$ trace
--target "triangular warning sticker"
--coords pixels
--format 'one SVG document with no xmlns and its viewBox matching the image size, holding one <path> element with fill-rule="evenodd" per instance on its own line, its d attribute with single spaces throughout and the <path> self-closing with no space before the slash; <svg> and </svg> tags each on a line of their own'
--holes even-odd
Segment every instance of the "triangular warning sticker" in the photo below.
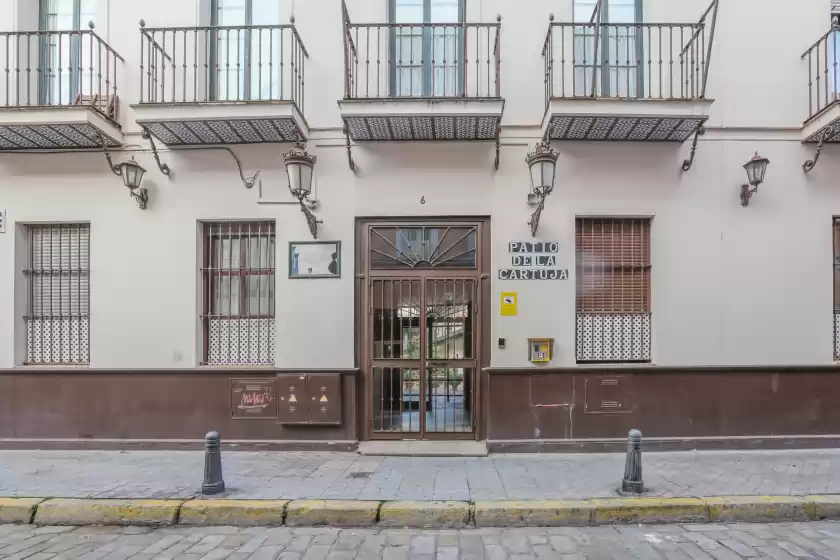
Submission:
<svg viewBox="0 0 840 560">
<path fill-rule="evenodd" d="M 289 402 L 297 402 L 296 396 L 293 394 L 292 394 L 289 399 Z"/>
<path fill-rule="evenodd" d="M 327 402 L 328 400 L 326 396 L 324 395 L 322 395 L 321 399 L 320 397 L 320 402 Z"/>
</svg>

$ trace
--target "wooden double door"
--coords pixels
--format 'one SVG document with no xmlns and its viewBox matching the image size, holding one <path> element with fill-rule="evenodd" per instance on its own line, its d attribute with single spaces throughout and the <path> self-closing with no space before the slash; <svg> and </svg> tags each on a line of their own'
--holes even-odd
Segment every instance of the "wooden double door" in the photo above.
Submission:
<svg viewBox="0 0 840 560">
<path fill-rule="evenodd" d="M 369 437 L 376 439 L 475 439 L 478 422 L 478 386 L 481 363 L 482 334 L 481 307 L 483 301 L 480 252 L 483 223 L 445 223 L 369 224 L 364 229 L 367 257 L 362 345 L 368 402 Z"/>
</svg>

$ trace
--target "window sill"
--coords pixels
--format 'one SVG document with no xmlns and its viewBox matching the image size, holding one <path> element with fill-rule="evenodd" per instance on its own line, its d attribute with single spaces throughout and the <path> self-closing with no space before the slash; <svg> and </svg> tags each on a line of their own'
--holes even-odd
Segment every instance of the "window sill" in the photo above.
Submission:
<svg viewBox="0 0 840 560">
<path fill-rule="evenodd" d="M 648 367 L 653 368 L 659 367 L 655 363 L 649 362 L 601 362 L 597 363 L 581 363 L 575 364 L 576 367 L 582 369 L 602 369 L 606 367 L 613 368 L 644 368 Z"/>
<path fill-rule="evenodd" d="M 275 365 L 257 364 L 200 364 L 196 366 L 200 369 L 246 369 L 269 370 L 273 370 L 278 367 Z"/>
<path fill-rule="evenodd" d="M 61 364 L 49 365 L 35 364 L 31 365 L 23 364 L 18 364 L 12 367 L 17 370 L 44 370 L 67 369 L 67 370 L 74 369 L 90 369 L 90 364 Z"/>
</svg>

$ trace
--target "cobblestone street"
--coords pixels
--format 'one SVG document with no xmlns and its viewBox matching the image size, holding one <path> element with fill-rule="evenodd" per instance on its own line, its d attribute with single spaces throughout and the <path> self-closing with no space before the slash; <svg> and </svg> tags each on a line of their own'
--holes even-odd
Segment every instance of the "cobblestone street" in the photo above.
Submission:
<svg viewBox="0 0 840 560">
<path fill-rule="evenodd" d="M 255 528 L 211 527 L 202 528 L 68 527 L 0 526 L 0 558 L 7 560 L 61 560 L 70 559 L 91 560 L 164 559 L 251 560 L 452 559 L 470 560 L 583 559 L 632 559 L 727 560 L 745 558 L 791 559 L 795 558 L 840 559 L 840 523 L 828 522 L 800 523 L 715 525 L 692 525 L 526 529 L 468 529 L 457 531 L 384 530 L 341 530 L 326 528 Z"/>
</svg>

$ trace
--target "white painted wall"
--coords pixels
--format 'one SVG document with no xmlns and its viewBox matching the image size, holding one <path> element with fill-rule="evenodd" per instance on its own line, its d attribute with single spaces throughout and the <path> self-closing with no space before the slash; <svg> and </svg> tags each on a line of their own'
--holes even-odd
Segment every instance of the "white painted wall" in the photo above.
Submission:
<svg viewBox="0 0 840 560">
<path fill-rule="evenodd" d="M 296 206 L 258 204 L 258 193 L 242 188 L 232 158 L 219 151 L 162 152 L 174 175 L 162 176 L 148 152 L 135 155 L 149 171 L 144 182 L 152 197 L 147 211 L 140 211 L 100 154 L 0 155 L 0 207 L 7 209 L 8 226 L 0 244 L 0 369 L 20 364 L 21 317 L 16 305 L 16 223 L 83 220 L 91 223 L 91 368 L 193 368 L 198 362 L 196 225 L 199 220 L 273 218 L 277 221 L 277 366 L 293 368 L 350 367 L 354 366 L 354 225 L 356 216 L 490 215 L 492 227 L 492 328 L 493 366 L 527 366 L 526 337 L 555 337 L 555 365 L 574 365 L 574 216 L 653 216 L 653 362 L 659 365 L 720 364 L 816 364 L 832 362 L 832 217 L 840 214 L 840 151 L 827 146 L 816 169 L 807 177 L 800 169 L 814 148 L 800 146 L 798 129 L 807 115 L 807 76 L 800 54 L 828 28 L 829 0 L 801 0 L 795 3 L 760 0 L 722 0 L 708 95 L 715 98 L 709 131 L 701 141 L 693 168 L 684 175 L 678 170 L 690 146 L 580 143 L 559 144 L 558 181 L 542 215 L 540 239 L 561 242 L 561 265 L 573 274 L 568 282 L 498 281 L 495 270 L 509 267 L 508 241 L 528 239 L 527 170 L 522 158 L 537 139 L 543 104 L 543 63 L 540 53 L 550 11 L 558 22 L 571 16 L 571 0 L 468 0 L 470 21 L 494 21 L 497 13 L 503 15 L 502 86 L 505 104 L 501 169 L 492 171 L 493 147 L 485 144 L 416 144 L 355 146 L 356 176 L 348 169 L 336 100 L 343 95 L 341 14 L 338 0 L 281 0 L 285 22 L 293 10 L 308 53 L 305 115 L 313 131 L 309 149 L 318 156 L 316 184 L 323 239 L 342 240 L 343 271 L 341 280 L 287 280 L 287 242 L 309 238 L 305 223 Z M 143 145 L 129 105 L 139 97 L 139 20 L 144 17 L 148 26 L 193 25 L 204 20 L 197 0 L 103 0 L 97 30 L 127 60 L 120 83 L 126 143 Z M 280 145 L 234 147 L 248 175 L 260 168 L 266 198 L 288 200 Z M 646 20 L 691 22 L 705 10 L 706 0 L 646 0 Z M 772 161 L 765 183 L 746 209 L 739 205 L 738 190 L 745 177 L 741 166 L 757 150 Z M 385 21 L 386 0 L 347 0 L 352 20 Z M 33 0 L 0 0 L 0 27 L 10 29 Z M 499 292 L 516 290 L 520 296 L 518 317 L 499 317 Z M 494 347 L 498 337 L 507 338 L 506 350 Z"/>
</svg>

